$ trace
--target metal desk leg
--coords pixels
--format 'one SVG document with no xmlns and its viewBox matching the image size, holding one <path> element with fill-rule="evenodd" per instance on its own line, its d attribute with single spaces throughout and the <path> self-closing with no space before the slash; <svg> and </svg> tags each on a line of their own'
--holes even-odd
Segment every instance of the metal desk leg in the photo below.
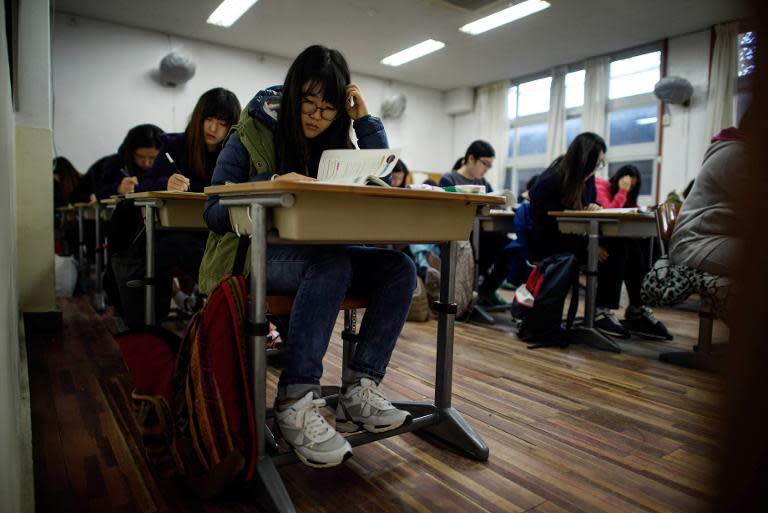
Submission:
<svg viewBox="0 0 768 513">
<path fill-rule="evenodd" d="M 455 265 L 456 253 L 456 242 L 441 244 L 441 287 L 438 320 L 435 402 L 439 418 L 438 423 L 423 428 L 415 433 L 428 435 L 469 455 L 479 461 L 487 461 L 490 450 L 482 439 L 458 412 L 451 405 L 454 328 L 455 313 L 454 294 L 455 277 L 452 271 Z"/>
<path fill-rule="evenodd" d="M 154 205 L 148 204 L 144 204 L 146 209 L 145 214 L 146 254 L 145 291 L 145 325 L 152 326 L 156 324 L 155 295 L 155 236 L 154 211 Z"/>
<path fill-rule="evenodd" d="M 106 303 L 103 290 L 103 282 L 102 275 L 104 263 L 104 248 L 102 243 L 101 224 L 101 206 L 97 201 L 95 205 L 95 266 L 96 276 L 94 296 L 94 307 L 97 312 L 103 312 L 106 308 Z"/>
<path fill-rule="evenodd" d="M 599 224 L 596 220 L 589 221 L 588 242 L 587 287 L 585 302 L 585 319 L 582 326 L 572 328 L 568 335 L 570 343 L 582 343 L 601 350 L 620 353 L 620 348 L 614 341 L 596 330 L 594 326 L 595 307 L 597 288 Z"/>
<path fill-rule="evenodd" d="M 473 255 L 475 259 L 474 272 L 474 284 L 473 289 L 478 295 L 479 301 L 479 270 L 480 248 L 480 224 L 479 217 L 476 216 L 473 223 L 472 239 L 473 251 Z M 481 306 L 474 304 L 468 318 L 473 321 L 483 324 L 495 325 L 495 319 Z"/>
<path fill-rule="evenodd" d="M 255 329 L 255 333 L 249 334 L 248 357 L 251 367 L 251 397 L 255 419 L 257 458 L 254 480 L 261 492 L 259 496 L 267 499 L 267 509 L 281 513 L 295 513 L 295 509 L 288 493 L 271 457 L 267 454 L 265 445 L 266 427 L 266 337 L 268 330 L 266 315 L 266 266 L 267 222 L 266 207 L 256 203 L 250 204 L 251 223 L 251 263 L 250 286 L 249 317 Z"/>
<path fill-rule="evenodd" d="M 84 236 L 84 208 L 78 208 L 77 211 L 78 235 L 78 270 L 80 285 L 80 289 L 85 292 L 88 288 L 87 284 L 88 278 L 88 274 L 87 253 Z"/>
</svg>

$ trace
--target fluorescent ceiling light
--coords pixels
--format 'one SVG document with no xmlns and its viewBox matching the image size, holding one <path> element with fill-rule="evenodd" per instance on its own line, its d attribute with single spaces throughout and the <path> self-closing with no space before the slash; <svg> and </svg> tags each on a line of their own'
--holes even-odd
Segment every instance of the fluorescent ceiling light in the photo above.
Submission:
<svg viewBox="0 0 768 513">
<path fill-rule="evenodd" d="M 636 124 L 639 125 L 646 125 L 653 124 L 657 122 L 657 117 L 648 117 L 646 118 L 641 118 L 636 120 Z"/>
<path fill-rule="evenodd" d="M 543 0 L 527 0 L 490 15 L 465 25 L 460 28 L 461 31 L 472 35 L 476 35 L 530 15 L 550 7 L 550 3 Z"/>
<path fill-rule="evenodd" d="M 381 60 L 381 63 L 390 66 L 398 66 L 443 48 L 446 45 L 442 42 L 431 39 L 429 39 L 418 44 L 389 56 Z"/>
<path fill-rule="evenodd" d="M 228 27 L 235 23 L 243 14 L 255 4 L 259 0 L 224 0 L 213 12 L 206 21 L 210 24 L 226 27 Z"/>
</svg>

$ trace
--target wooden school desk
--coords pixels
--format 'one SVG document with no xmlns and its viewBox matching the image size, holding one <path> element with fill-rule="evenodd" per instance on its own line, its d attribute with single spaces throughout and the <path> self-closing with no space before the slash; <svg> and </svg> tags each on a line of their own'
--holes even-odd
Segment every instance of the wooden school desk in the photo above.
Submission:
<svg viewBox="0 0 768 513">
<path fill-rule="evenodd" d="M 267 181 L 207 187 L 205 193 L 219 195 L 221 204 L 229 208 L 233 227 L 240 234 L 251 234 L 251 259 L 249 319 L 257 327 L 266 327 L 266 243 L 315 243 L 332 244 L 355 243 L 442 243 L 441 287 L 438 318 L 435 402 L 395 402 L 396 407 L 412 412 L 412 424 L 389 432 L 375 434 L 365 432 L 349 436 L 347 440 L 354 446 L 405 432 L 419 430 L 448 444 L 481 461 L 488 458 L 488 447 L 451 404 L 454 309 L 453 299 L 454 287 L 455 241 L 468 239 L 478 208 L 503 204 L 504 197 L 392 188 L 343 185 L 312 182 Z M 257 460 L 255 480 L 275 511 L 291 512 L 295 511 L 275 465 L 296 461 L 293 453 L 278 453 L 266 423 L 266 330 L 249 335 L 249 371 L 256 424 Z"/>
<path fill-rule="evenodd" d="M 597 282 L 599 237 L 653 238 L 657 235 L 654 215 L 634 213 L 622 213 L 595 211 L 552 211 L 547 214 L 557 219 L 559 232 L 566 234 L 586 235 L 588 239 L 587 252 L 587 289 L 585 301 L 585 320 L 581 327 L 572 328 L 570 336 L 572 342 L 586 344 L 596 348 L 617 353 L 621 352 L 619 346 L 610 338 L 597 331 L 594 327 L 595 305 L 597 289 Z"/>
<path fill-rule="evenodd" d="M 162 229 L 187 230 L 208 230 L 203 218 L 203 211 L 206 197 L 204 193 L 164 191 L 153 191 L 128 194 L 125 198 L 133 200 L 135 205 L 144 208 L 144 215 L 146 238 L 146 271 L 144 280 L 145 294 L 145 324 L 150 325 L 155 325 L 155 230 L 156 224 Z"/>
<path fill-rule="evenodd" d="M 514 210 L 496 209 L 492 209 L 487 213 L 483 213 L 476 216 L 473 228 L 472 235 L 473 252 L 475 260 L 474 290 L 479 293 L 480 232 L 492 232 L 506 234 L 514 232 L 514 220 L 515 214 Z M 511 308 L 511 304 L 494 306 L 482 306 L 475 304 L 469 318 L 485 324 L 495 324 L 495 320 L 488 312 L 507 310 Z"/>
</svg>

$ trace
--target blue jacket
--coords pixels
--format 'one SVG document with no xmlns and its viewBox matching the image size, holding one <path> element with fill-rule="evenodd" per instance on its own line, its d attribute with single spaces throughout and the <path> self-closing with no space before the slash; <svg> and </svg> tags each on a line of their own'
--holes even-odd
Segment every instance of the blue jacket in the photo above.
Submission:
<svg viewBox="0 0 768 513">
<path fill-rule="evenodd" d="M 236 130 L 233 130 L 219 156 L 211 181 L 211 185 L 221 185 L 228 182 L 235 183 L 269 180 L 275 174 L 284 174 L 290 170 L 281 169 L 278 162 L 276 169 L 266 169 L 262 172 L 251 175 L 250 157 Z M 248 114 L 268 129 L 269 139 L 259 142 L 274 147 L 274 135 L 277 125 L 277 112 L 272 107 L 279 102 L 283 86 L 274 86 L 257 93 L 247 106 Z M 352 123 L 356 134 L 358 146 L 363 149 L 375 149 L 388 148 L 387 136 L 382 123 L 378 118 L 368 115 Z M 204 215 L 207 224 L 212 231 L 221 234 L 231 230 L 227 209 L 219 204 L 218 196 L 210 196 L 206 203 Z"/>
</svg>

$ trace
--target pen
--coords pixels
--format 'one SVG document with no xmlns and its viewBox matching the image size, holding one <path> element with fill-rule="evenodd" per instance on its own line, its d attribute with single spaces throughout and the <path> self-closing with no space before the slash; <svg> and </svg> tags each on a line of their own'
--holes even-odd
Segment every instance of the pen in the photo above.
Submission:
<svg viewBox="0 0 768 513">
<path fill-rule="evenodd" d="M 181 174 L 183 175 L 176 165 L 175 162 L 168 152 L 165 152 L 165 155 L 168 161 L 170 162 L 174 169 L 177 174 Z M 187 191 L 189 189 L 189 185 L 187 185 L 186 187 Z"/>
</svg>

